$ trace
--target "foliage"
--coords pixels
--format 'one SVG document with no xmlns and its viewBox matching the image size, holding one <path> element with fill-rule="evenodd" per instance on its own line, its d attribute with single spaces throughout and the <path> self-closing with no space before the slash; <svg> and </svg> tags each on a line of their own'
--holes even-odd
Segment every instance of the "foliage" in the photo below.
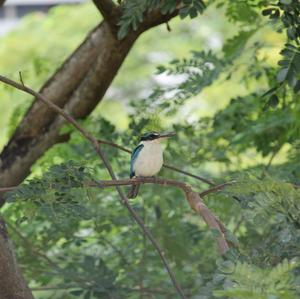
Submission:
<svg viewBox="0 0 300 299">
<path fill-rule="evenodd" d="M 225 290 L 215 292 L 216 297 L 221 297 L 226 296 L 236 298 L 255 298 L 260 299 L 275 298 L 279 298 L 278 295 L 282 298 L 295 298 L 296 295 L 294 291 L 296 286 L 293 283 L 291 277 L 291 271 L 296 265 L 285 260 L 273 268 L 262 269 L 245 263 L 238 262 L 235 266 L 234 272 L 227 275 L 228 281 Z"/>
<path fill-rule="evenodd" d="M 207 1 L 205 11 L 203 1 L 186 1 L 179 14 L 192 17 L 200 13 L 199 20 L 176 21 L 170 34 L 159 28 L 146 35 L 133 51 L 103 104 L 88 119 L 81 121 L 84 127 L 99 138 L 132 148 L 137 144 L 139 135 L 146 130 L 176 130 L 178 139 L 169 140 L 166 146 L 165 157 L 167 163 L 218 182 L 236 180 L 233 185 L 204 199 L 206 203 L 228 228 L 227 238 L 238 247 L 230 250 L 225 257 L 219 258 L 214 242 L 213 235 L 186 204 L 181 193 L 177 189 L 154 186 L 142 186 L 141 196 L 130 202 L 161 245 L 186 294 L 191 298 L 252 298 L 267 299 L 299 297 L 300 203 L 300 170 L 299 35 L 299 2 L 294 0 L 274 2 L 252 1 Z M 32 288 L 55 286 L 58 290 L 35 291 L 36 298 L 141 298 L 175 298 L 175 293 L 157 256 L 120 203 L 114 189 L 88 188 L 85 183 L 95 179 L 107 179 L 108 175 L 92 148 L 75 130 L 66 125 L 62 132 L 70 132 L 70 142 L 54 146 L 33 168 L 33 174 L 25 183 L 7 195 L 9 203 L 3 212 L 16 246 L 18 259 Z M 119 38 L 124 38 L 130 30 L 137 30 L 146 13 L 151 9 L 159 9 L 164 13 L 175 11 L 177 1 L 133 1 L 122 1 L 122 18 L 120 22 Z M 30 51 L 26 52 L 29 70 L 38 66 L 39 72 L 34 72 L 34 84 L 40 84 L 59 62 L 53 62 L 52 44 L 40 45 L 45 55 L 37 63 L 38 49 L 30 56 Z M 129 174 L 129 154 L 103 144 L 105 151 L 119 177 L 127 178 Z M 208 187 L 203 183 L 164 168 L 159 175 L 188 182 L 195 190 L 202 191 Z M 224 41 L 221 48 L 209 47 L 207 40 L 198 35 L 202 28 L 208 35 L 221 36 Z M 12 118 L 11 132 L 23 112 L 22 106 Z M 69 52 L 64 38 L 54 51 Z M 113 100 L 118 101 L 118 111 L 111 112 L 107 107 Z M 46 18 L 46 22 L 57 24 L 54 11 Z M 73 32 L 78 20 L 71 17 L 69 24 Z M 59 12 L 67 15 L 78 8 L 65 8 Z M 23 29 L 25 33 L 37 30 L 34 25 Z M 126 119 L 128 126 L 120 126 L 120 119 Z M 5 40 L 9 50 L 13 38 Z M 156 65 L 157 74 L 150 79 Z M 32 80 L 32 72 L 28 71 L 28 80 Z M 5 97 L 12 91 L 2 90 Z M 127 107 L 120 113 L 120 105 Z M 193 51 L 187 56 L 187 48 Z M 157 60 L 148 58 L 160 56 Z"/>
<path fill-rule="evenodd" d="M 178 10 L 178 12 L 181 18 L 184 18 L 188 16 L 191 18 L 195 18 L 200 13 L 202 13 L 205 8 L 205 3 L 201 0 L 184 0 L 182 4 L 178 8 L 178 2 L 175 0 L 158 1 L 158 0 L 133 0 L 129 1 L 125 1 L 122 5 L 122 15 L 119 24 L 118 38 L 123 39 L 128 33 L 132 28 L 135 32 L 138 28 L 140 23 L 144 20 L 144 16 L 147 11 L 155 10 L 159 10 L 163 14 L 171 14 Z"/>
</svg>

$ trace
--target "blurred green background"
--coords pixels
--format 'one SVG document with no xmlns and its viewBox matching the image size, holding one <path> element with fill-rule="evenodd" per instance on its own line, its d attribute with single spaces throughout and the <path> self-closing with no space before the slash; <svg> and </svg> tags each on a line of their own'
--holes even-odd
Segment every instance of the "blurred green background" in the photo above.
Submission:
<svg viewBox="0 0 300 299">
<path fill-rule="evenodd" d="M 291 184 L 299 184 L 299 134 L 300 122 L 299 95 L 287 84 L 278 89 L 278 103 L 261 97 L 276 84 L 277 64 L 281 58 L 280 52 L 288 41 L 284 30 L 261 15 L 262 7 L 249 1 L 229 1 L 226 5 L 218 6 L 222 1 L 212 1 L 211 5 L 198 18 L 181 20 L 176 18 L 170 22 L 171 32 L 164 24 L 143 34 L 137 41 L 103 100 L 86 120 L 81 121 L 82 125 L 100 138 L 112 141 L 133 149 L 141 133 L 150 130 L 175 130 L 178 134 L 176 139 L 167 141 L 165 157 L 167 163 L 213 180 L 218 183 L 235 179 L 238 183 L 206 198 L 205 202 L 229 229 L 228 238 L 234 243 L 239 239 L 239 249 L 233 248 L 226 257 L 220 258 L 215 247 L 213 234 L 186 204 L 180 191 L 167 188 L 159 189 L 155 186 L 142 186 L 142 196 L 132 201 L 133 206 L 159 241 L 188 297 L 196 299 L 221 298 L 256 298 L 260 299 L 299 298 L 299 220 L 300 202 L 299 191 Z M 34 165 L 27 183 L 20 190 L 8 195 L 9 202 L 3 209 L 16 246 L 17 255 L 27 279 L 37 298 L 177 298 L 159 259 L 119 202 L 112 188 L 99 191 L 82 188 L 76 179 L 97 178 L 109 178 L 88 143 L 68 125 L 62 129 L 72 133 L 70 142 L 54 146 Z M 25 17 L 17 28 L 0 39 L 0 74 L 19 80 L 20 70 L 26 84 L 37 90 L 81 42 L 89 31 L 100 22 L 100 15 L 91 2 L 77 6 L 61 6 L 51 9 L 48 14 L 34 13 Z M 4 147 L 32 101 L 31 97 L 1 84 L 0 150 Z M 201 78 L 206 78 L 214 69 L 219 72 L 210 83 L 198 82 L 198 92 L 192 92 L 192 73 L 190 58 L 196 62 L 214 59 L 214 67 L 204 66 Z M 130 156 L 114 149 L 104 148 L 119 178 L 128 178 Z M 200 191 L 209 187 L 203 183 L 164 169 L 161 176 L 185 181 Z M 167 93 L 182 88 L 186 91 L 185 97 L 176 101 Z M 45 254 L 60 267 L 52 267 L 42 255 Z M 163 100 L 152 93 L 157 89 L 163 91 Z M 71 190 L 66 178 L 74 180 L 76 188 Z M 56 178 L 59 182 L 56 190 L 50 187 Z M 136 289 L 142 286 L 150 291 L 138 293 Z M 240 14 L 236 16 L 232 11 L 234 6 Z M 41 253 L 37 256 L 32 248 Z M 84 174 L 79 171 L 84 166 Z"/>
</svg>

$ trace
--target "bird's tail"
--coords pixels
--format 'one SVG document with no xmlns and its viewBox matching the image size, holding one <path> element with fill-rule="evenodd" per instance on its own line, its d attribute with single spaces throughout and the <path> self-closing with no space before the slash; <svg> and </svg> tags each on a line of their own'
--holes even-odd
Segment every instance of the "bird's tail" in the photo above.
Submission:
<svg viewBox="0 0 300 299">
<path fill-rule="evenodd" d="M 129 199 L 130 198 L 134 198 L 138 195 L 139 187 L 140 189 L 140 184 L 133 184 L 127 195 Z"/>
</svg>

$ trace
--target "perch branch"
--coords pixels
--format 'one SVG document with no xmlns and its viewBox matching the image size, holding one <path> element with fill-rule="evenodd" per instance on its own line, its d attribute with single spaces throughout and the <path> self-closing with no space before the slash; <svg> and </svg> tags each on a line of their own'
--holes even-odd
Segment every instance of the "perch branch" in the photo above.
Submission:
<svg viewBox="0 0 300 299">
<path fill-rule="evenodd" d="M 164 163 L 163 166 L 164 167 L 166 168 L 182 174 L 189 176 L 206 183 L 212 186 L 213 186 L 217 185 L 212 181 L 197 175 L 187 172 L 175 167 Z M 112 142 L 98 139 L 98 141 L 100 144 L 104 144 L 112 146 L 130 154 L 132 153 L 132 151 L 124 147 Z"/>
<path fill-rule="evenodd" d="M 226 228 L 223 224 L 208 208 L 203 202 L 200 195 L 196 192 L 192 190 L 191 186 L 185 183 L 175 180 L 159 178 L 160 177 L 138 177 L 131 179 L 107 180 L 88 182 L 83 185 L 89 187 L 98 187 L 102 188 L 126 186 L 136 184 L 155 184 L 165 186 L 172 186 L 181 189 L 184 193 L 186 199 L 190 206 L 195 212 L 201 216 L 206 223 L 210 229 L 216 229 L 221 233 L 216 239 L 220 253 L 223 255 L 229 248 L 229 246 L 225 238 Z M 225 183 L 227 184 L 218 185 L 217 188 L 212 188 L 201 193 L 207 193 L 217 192 L 222 188 L 231 183 Z M 13 190 L 13 187 L 9 189 Z M 1 187 L 0 190 L 1 193 Z"/>
<path fill-rule="evenodd" d="M 113 181 L 116 180 L 116 177 L 109 162 L 104 154 L 101 149 L 97 139 L 79 125 L 79 123 L 71 116 L 67 114 L 64 110 L 59 107 L 42 95 L 23 84 L 20 84 L 10 79 L 0 75 L 0 81 L 15 88 L 25 92 L 34 96 L 52 109 L 59 114 L 66 120 L 70 123 L 94 146 L 95 150 L 102 160 L 110 175 Z M 165 268 L 169 275 L 174 287 L 177 291 L 181 298 L 186 298 L 179 284 L 176 279 L 174 274 L 169 265 L 165 257 L 163 252 L 157 242 L 152 235 L 141 219 L 131 206 L 127 198 L 122 191 L 119 186 L 116 186 L 117 191 L 121 199 L 121 201 L 138 224 L 145 235 L 150 241 L 154 247 L 160 257 Z"/>
</svg>

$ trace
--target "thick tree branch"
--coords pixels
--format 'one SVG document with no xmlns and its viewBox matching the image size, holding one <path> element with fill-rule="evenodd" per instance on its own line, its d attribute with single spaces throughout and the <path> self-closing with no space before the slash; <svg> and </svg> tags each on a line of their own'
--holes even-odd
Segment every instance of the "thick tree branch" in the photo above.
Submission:
<svg viewBox="0 0 300 299">
<path fill-rule="evenodd" d="M 24 85 L 25 84 L 20 84 L 10 79 L 0 75 L 0 81 L 18 89 L 34 96 L 55 111 L 71 124 L 88 140 L 89 140 L 94 147 L 97 153 L 101 158 L 111 177 L 115 181 L 117 179 L 108 160 L 102 151 L 98 142 L 97 139 L 79 125 L 79 124 L 73 117 L 69 115 L 62 109 L 46 98 L 42 95 Z M 117 191 L 121 199 L 121 201 L 135 220 L 142 230 L 145 235 L 150 241 L 156 250 L 162 261 L 171 279 L 174 286 L 181 298 L 186 298 L 179 284 L 176 279 L 174 274 L 169 265 L 165 257 L 163 252 L 158 244 L 150 232 L 146 227 L 141 219 L 131 206 L 127 198 L 122 191 L 118 185 L 116 185 Z"/>
</svg>

